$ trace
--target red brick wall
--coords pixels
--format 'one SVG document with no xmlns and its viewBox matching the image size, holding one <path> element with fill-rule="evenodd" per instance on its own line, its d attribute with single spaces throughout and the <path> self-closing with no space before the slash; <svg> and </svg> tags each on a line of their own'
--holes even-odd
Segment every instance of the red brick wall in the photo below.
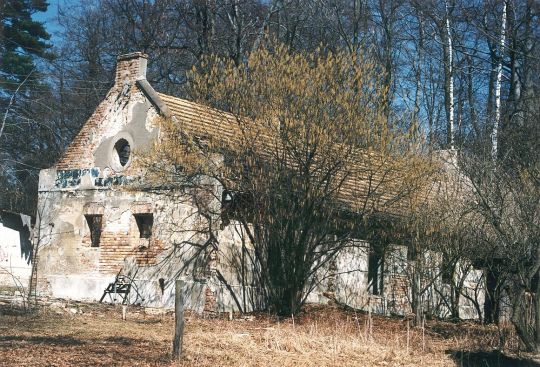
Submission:
<svg viewBox="0 0 540 367">
<path fill-rule="evenodd" d="M 145 74 L 145 69 L 146 60 L 144 55 L 139 57 L 138 53 L 134 53 L 132 58 L 122 59 L 119 58 L 116 71 L 116 78 L 114 86 L 110 89 L 105 98 L 98 106 L 91 116 L 83 126 L 80 131 L 56 165 L 58 169 L 62 170 L 67 169 L 73 169 L 88 168 L 93 166 L 93 153 L 100 143 L 104 134 L 109 127 L 109 122 L 106 118 L 109 111 L 113 105 L 119 103 L 117 98 L 125 88 L 129 92 L 122 98 L 129 98 L 134 94 L 140 92 L 136 86 L 135 82 L 141 73 Z M 126 82 L 130 89 L 125 86 Z"/>
<path fill-rule="evenodd" d="M 135 257 L 138 265 L 152 265 L 156 263 L 156 257 L 164 248 L 163 244 L 160 240 L 153 238 L 147 240 L 138 238 L 138 233 L 129 233 L 105 231 L 101 233 L 99 249 L 99 272 L 115 274 L 122 268 L 126 257 Z M 83 237 L 82 242 L 83 246 L 91 247 L 90 235 L 88 234 Z"/>
<path fill-rule="evenodd" d="M 103 124 L 110 102 L 110 96 L 115 93 L 111 90 L 104 101 L 103 100 L 82 128 L 58 162 L 56 166 L 59 170 L 68 169 L 75 169 L 93 167 L 93 156 L 92 152 L 97 148 L 99 141 L 96 137 L 103 128 Z"/>
</svg>

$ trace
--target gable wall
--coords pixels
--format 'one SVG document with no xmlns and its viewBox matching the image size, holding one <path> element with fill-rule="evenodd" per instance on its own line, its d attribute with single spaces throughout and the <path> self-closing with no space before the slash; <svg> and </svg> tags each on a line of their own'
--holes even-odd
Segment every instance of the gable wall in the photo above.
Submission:
<svg viewBox="0 0 540 367">
<path fill-rule="evenodd" d="M 132 107 L 133 103 L 137 101 L 142 102 L 147 102 L 141 91 L 136 85 L 136 80 L 146 75 L 146 59 L 143 57 L 132 57 L 134 58 L 119 59 L 116 72 L 115 83 L 82 128 L 59 161 L 55 166 L 61 170 L 66 169 L 85 168 L 94 166 L 94 159 L 93 154 L 101 143 L 104 135 L 110 135 L 114 128 L 119 123 L 129 123 L 131 111 L 125 107 Z M 146 106 L 150 108 L 149 102 Z"/>
</svg>

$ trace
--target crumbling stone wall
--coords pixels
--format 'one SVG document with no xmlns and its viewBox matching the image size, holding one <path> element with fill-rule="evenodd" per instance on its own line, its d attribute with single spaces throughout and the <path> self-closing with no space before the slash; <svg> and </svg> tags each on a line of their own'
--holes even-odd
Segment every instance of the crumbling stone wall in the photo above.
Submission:
<svg viewBox="0 0 540 367">
<path fill-rule="evenodd" d="M 116 144 L 121 140 L 127 142 L 129 153 L 145 148 L 157 138 L 159 132 L 155 122 L 159 111 L 136 82 L 145 76 L 146 60 L 145 55 L 133 54 L 119 58 L 115 84 L 57 164 L 53 167 L 40 173 L 38 216 L 36 238 L 39 248 L 38 275 L 38 293 L 47 296 L 92 300 L 98 300 L 107 286 L 119 272 L 131 279 L 136 290 L 129 301 L 157 307 L 174 305 L 174 280 L 183 277 L 188 285 L 186 292 L 187 307 L 201 311 L 205 308 L 215 310 L 229 309 L 234 303 L 212 269 L 220 267 L 222 276 L 228 277 L 231 287 L 239 288 L 226 262 L 216 265 L 215 247 L 210 244 L 205 219 L 197 215 L 192 193 L 148 191 L 130 185 L 141 172 L 131 155 L 123 166 L 115 155 Z M 141 238 L 135 214 L 152 214 L 153 222 L 150 238 Z M 101 229 L 98 246 L 93 246 L 91 230 L 86 216 L 100 216 Z M 218 214 L 220 191 L 209 196 L 209 205 L 217 205 L 215 210 Z M 218 186 L 210 182 L 209 187 L 219 191 Z M 225 260 L 225 250 L 219 253 Z"/>
<path fill-rule="evenodd" d="M 38 216 L 36 239 L 39 249 L 38 274 L 38 290 L 41 295 L 92 300 L 99 299 L 107 285 L 121 271 L 130 274 L 138 285 L 140 293 L 147 303 L 162 303 L 165 292 L 164 283 L 169 288 L 177 276 L 187 276 L 186 264 L 193 254 L 180 245 L 188 240 L 204 242 L 204 238 L 195 238 L 194 207 L 189 204 L 188 197 L 179 194 L 174 198 L 162 193 L 138 191 L 127 186 L 140 173 L 132 153 L 136 149 L 143 149 L 153 142 L 158 134 L 158 128 L 154 122 L 158 114 L 156 108 L 135 82 L 146 75 L 146 56 L 136 53 L 119 58 L 115 84 L 90 118 L 57 164 L 53 167 L 40 173 Z M 134 214 L 153 215 L 152 235 L 142 239 Z M 88 215 L 101 216 L 101 228 L 98 246 L 93 246 L 91 233 L 87 219 Z M 119 164 L 115 145 L 121 140 L 127 142 L 128 164 Z"/>
<path fill-rule="evenodd" d="M 322 270 L 327 278 L 315 290 L 308 300 L 312 302 L 327 302 L 331 300 L 354 308 L 386 315 L 406 315 L 411 313 L 411 283 L 413 264 L 408 258 L 408 250 L 406 246 L 400 245 L 390 245 L 385 248 L 382 273 L 377 276 L 382 277 L 383 290 L 377 294 L 373 294 L 370 288 L 370 280 L 368 280 L 370 243 L 359 240 L 355 240 L 338 254 L 336 258 L 326 269 Z M 427 250 L 423 255 L 423 265 L 421 270 L 421 287 L 423 291 L 420 302 L 424 314 L 444 318 L 449 316 L 449 311 L 441 297 L 449 296 L 443 292 L 446 286 L 442 281 L 441 271 L 442 261 L 442 254 Z M 463 259 L 456 268 L 455 278 L 465 277 L 462 293 L 459 297 L 459 307 L 460 317 L 464 319 L 478 319 L 478 305 L 483 305 L 485 291 L 482 271 L 475 269 Z"/>
</svg>

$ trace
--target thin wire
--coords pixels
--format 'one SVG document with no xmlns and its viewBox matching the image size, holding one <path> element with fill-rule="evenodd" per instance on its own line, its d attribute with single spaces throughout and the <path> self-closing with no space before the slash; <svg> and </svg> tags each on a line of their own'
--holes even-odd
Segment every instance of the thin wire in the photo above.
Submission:
<svg viewBox="0 0 540 367">
<path fill-rule="evenodd" d="M 71 78 L 61 77 L 56 74 L 48 73 L 37 73 L 37 79 L 42 76 L 47 76 L 52 77 L 59 80 L 66 80 L 77 81 L 88 82 L 99 83 L 108 84 L 112 82 L 108 81 L 103 81 L 101 80 L 87 79 Z M 1 72 L 0 71 L 0 76 L 5 77 L 16 77 L 25 76 L 26 74 L 5 73 Z"/>
<path fill-rule="evenodd" d="M 25 84 L 28 85 L 32 85 L 38 87 L 47 87 L 50 85 L 42 83 L 37 83 L 37 81 L 33 81 L 35 82 L 29 82 Z M 19 85 L 20 83 L 21 82 L 7 81 L 0 80 L 0 84 Z M 66 86 L 67 88 L 71 88 L 90 89 L 94 89 L 93 87 L 73 86 Z M 108 88 L 105 86 L 101 86 L 97 88 Z M 113 84 L 111 83 L 106 83 L 109 84 Z"/>
</svg>

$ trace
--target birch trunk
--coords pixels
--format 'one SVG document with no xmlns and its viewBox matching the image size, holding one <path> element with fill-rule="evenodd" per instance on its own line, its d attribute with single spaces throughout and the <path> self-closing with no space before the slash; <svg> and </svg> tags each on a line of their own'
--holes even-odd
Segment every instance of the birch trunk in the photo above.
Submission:
<svg viewBox="0 0 540 367">
<path fill-rule="evenodd" d="M 454 79 L 453 62 L 453 48 L 449 15 L 448 2 L 445 0 L 445 36 L 446 40 L 442 43 L 446 46 L 445 65 L 445 93 L 447 109 L 447 142 L 450 149 L 454 149 L 454 137 L 455 133 L 454 112 L 454 84 L 453 77 Z"/>
<path fill-rule="evenodd" d="M 478 124 L 478 120 L 476 110 L 474 94 L 473 85 L 474 81 L 473 80 L 473 62 L 470 56 L 466 58 L 467 62 L 467 89 L 468 103 L 470 111 L 470 117 L 472 126 L 476 137 L 479 137 L 481 133 L 480 128 Z"/>
<path fill-rule="evenodd" d="M 503 7 L 501 19 L 501 27 L 499 48 L 498 57 L 497 67 L 496 72 L 495 95 L 495 114 L 492 133 L 491 135 L 492 147 L 491 155 L 494 162 L 497 160 L 498 152 L 499 128 L 501 112 L 501 91 L 502 71 L 502 67 L 504 48 L 505 44 L 506 24 L 507 5 L 506 0 L 503 4 Z"/>
<path fill-rule="evenodd" d="M 420 113 L 420 102 L 422 90 L 422 66 L 424 65 L 423 61 L 424 37 L 423 25 L 423 21 L 420 15 L 417 15 L 418 25 L 418 55 L 417 64 L 415 69 L 416 85 L 414 105 L 414 111 L 413 120 L 417 120 Z"/>
</svg>

